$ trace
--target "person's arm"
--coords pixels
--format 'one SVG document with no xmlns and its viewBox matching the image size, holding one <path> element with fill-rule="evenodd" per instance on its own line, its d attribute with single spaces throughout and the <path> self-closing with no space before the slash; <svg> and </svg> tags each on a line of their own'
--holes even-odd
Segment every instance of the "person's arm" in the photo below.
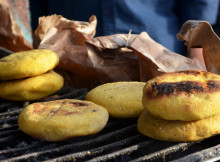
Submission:
<svg viewBox="0 0 220 162">
<path fill-rule="evenodd" d="M 188 57 L 194 60 L 200 61 L 198 62 L 202 64 L 200 65 L 203 66 L 206 70 L 205 65 L 205 63 L 203 55 L 203 48 L 189 48 L 188 53 Z"/>
</svg>

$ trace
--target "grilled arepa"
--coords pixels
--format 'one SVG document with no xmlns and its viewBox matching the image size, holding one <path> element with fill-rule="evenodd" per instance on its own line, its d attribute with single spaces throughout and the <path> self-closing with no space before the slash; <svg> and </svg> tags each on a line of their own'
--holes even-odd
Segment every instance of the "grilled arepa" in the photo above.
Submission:
<svg viewBox="0 0 220 162">
<path fill-rule="evenodd" d="M 86 100 L 91 101 L 106 108 L 108 110 L 109 114 L 111 117 L 122 118 L 129 118 L 138 117 L 143 110 L 144 108 L 142 104 L 143 86 L 144 88 L 145 83 L 143 82 L 127 82 L 123 81 L 125 82 L 120 82 L 108 83 L 101 85 L 91 90 L 86 96 Z"/>
<path fill-rule="evenodd" d="M 220 133 L 220 115 L 218 115 L 208 118 L 200 120 L 194 121 L 172 121 L 166 120 L 156 117 L 151 114 L 146 110 L 145 109 L 138 119 L 137 128 L 140 133 L 149 137 L 157 140 L 170 141 L 175 141 L 184 142 L 202 140 L 204 139 Z"/>
<path fill-rule="evenodd" d="M 192 70 L 182 71 L 167 73 L 149 80 L 146 84 L 143 91 L 143 97 L 142 101 L 145 109 L 157 117 L 167 120 L 172 120 L 191 121 L 203 119 L 211 117 L 220 114 L 220 77 L 219 75 L 208 72 Z"/>
<path fill-rule="evenodd" d="M 72 99 L 65 99 L 61 100 L 57 100 L 48 102 L 40 102 L 31 104 L 24 109 L 20 114 L 18 118 L 18 124 L 20 129 L 25 133 L 35 138 L 40 139 L 47 141 L 61 141 L 70 138 L 78 136 L 84 136 L 93 134 L 97 133 L 102 130 L 105 126 L 108 120 L 108 113 L 106 109 L 89 101 L 78 100 Z"/>
<path fill-rule="evenodd" d="M 57 66 L 59 62 L 59 58 L 57 54 L 54 52 L 50 50 L 44 49 L 36 49 L 32 50 L 19 52 L 14 53 L 0 59 L 0 78 L 4 80 L 9 80 L 18 79 L 35 76 L 45 73 Z"/>
<path fill-rule="evenodd" d="M 31 101 L 41 99 L 45 97 L 54 93 L 62 88 L 64 84 L 64 80 L 62 76 L 57 73 L 53 71 L 52 71 L 47 72 L 47 73 L 32 77 L 28 78 L 15 80 L 2 82 L 0 84 L 0 89 L 1 93 L 0 94 L 0 98 L 17 101 Z"/>
</svg>

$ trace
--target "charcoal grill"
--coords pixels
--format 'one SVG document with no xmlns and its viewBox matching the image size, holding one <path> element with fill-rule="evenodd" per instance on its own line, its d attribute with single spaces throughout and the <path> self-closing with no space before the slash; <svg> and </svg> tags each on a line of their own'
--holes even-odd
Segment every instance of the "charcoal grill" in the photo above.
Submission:
<svg viewBox="0 0 220 162">
<path fill-rule="evenodd" d="M 217 161 L 220 157 L 220 136 L 218 135 L 201 141 L 193 142 L 177 142 L 157 141 L 142 135 L 138 132 L 136 127 L 137 123 L 137 118 L 129 119 L 122 119 L 110 118 L 106 126 L 102 131 L 95 135 L 73 138 L 65 141 L 57 142 L 47 142 L 30 137 L 18 129 L 17 119 L 19 114 L 25 106 L 32 103 L 30 102 L 14 102 L 0 99 L 0 161 L 95 161 L 93 162 L 102 161 L 127 161 L 173 161 L 177 162 L 184 161 Z M 54 100 L 67 98 L 84 99 L 88 89 L 79 89 L 69 86 L 65 86 L 58 92 L 52 96 L 49 100 Z M 0 47 L 0 54 L 2 49 Z"/>
</svg>

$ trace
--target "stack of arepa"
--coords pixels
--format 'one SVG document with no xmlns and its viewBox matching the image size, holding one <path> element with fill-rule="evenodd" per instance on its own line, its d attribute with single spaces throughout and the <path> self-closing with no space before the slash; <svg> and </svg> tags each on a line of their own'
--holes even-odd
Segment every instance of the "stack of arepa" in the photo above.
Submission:
<svg viewBox="0 0 220 162">
<path fill-rule="evenodd" d="M 26 101 L 37 100 L 52 94 L 62 88 L 64 83 L 63 77 L 52 70 L 59 64 L 59 59 L 58 55 L 54 52 L 49 50 L 43 49 L 36 49 L 32 50 L 14 53 L 0 59 L 0 79 L 2 80 L 0 83 L 0 98 L 17 101 Z"/>
<path fill-rule="evenodd" d="M 137 127 L 139 132 L 147 136 L 157 140 L 180 141 L 194 141 L 201 140 L 220 133 L 220 77 L 219 75 L 208 72 L 192 70 L 183 71 L 167 73 L 149 80 L 146 84 L 143 90 L 143 98 L 142 100 L 144 108 L 143 113 L 139 116 Z"/>
</svg>

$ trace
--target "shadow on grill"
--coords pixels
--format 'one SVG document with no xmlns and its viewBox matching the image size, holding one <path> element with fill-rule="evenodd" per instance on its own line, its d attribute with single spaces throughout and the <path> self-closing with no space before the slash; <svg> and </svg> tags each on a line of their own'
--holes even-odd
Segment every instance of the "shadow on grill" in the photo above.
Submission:
<svg viewBox="0 0 220 162">
<path fill-rule="evenodd" d="M 13 102 L 0 99 L 0 160 L 17 161 L 97 161 L 170 161 L 174 160 L 179 161 L 202 161 L 218 157 L 220 154 L 219 136 L 212 137 L 203 141 L 186 143 L 166 142 L 153 140 L 138 133 L 136 126 L 137 118 L 131 119 L 120 119 L 110 118 L 105 128 L 99 133 L 95 135 L 74 138 L 64 141 L 51 143 L 35 139 L 26 135 L 19 130 L 17 122 L 17 118 L 19 114 L 26 105 L 31 104 L 28 102 Z M 73 87 L 66 86 L 55 94 L 47 98 L 47 100 L 52 100 L 68 98 L 83 99 L 88 91 L 87 89 L 76 89 Z"/>
</svg>

